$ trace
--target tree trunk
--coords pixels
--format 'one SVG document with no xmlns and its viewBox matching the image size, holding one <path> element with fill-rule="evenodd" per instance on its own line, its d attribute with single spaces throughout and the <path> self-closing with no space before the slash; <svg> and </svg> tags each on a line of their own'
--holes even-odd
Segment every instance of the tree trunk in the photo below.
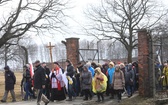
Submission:
<svg viewBox="0 0 168 105">
<path fill-rule="evenodd" d="M 130 49 L 132 48 L 128 49 L 128 56 L 127 61 L 128 63 L 132 63 L 132 49 Z"/>
</svg>

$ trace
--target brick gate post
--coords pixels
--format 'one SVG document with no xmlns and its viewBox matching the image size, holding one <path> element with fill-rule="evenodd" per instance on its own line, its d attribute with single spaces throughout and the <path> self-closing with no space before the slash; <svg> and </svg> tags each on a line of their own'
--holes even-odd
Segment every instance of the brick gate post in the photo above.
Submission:
<svg viewBox="0 0 168 105">
<path fill-rule="evenodd" d="M 66 42 L 63 43 L 67 46 L 66 47 L 67 59 L 70 59 L 74 67 L 76 68 L 77 64 L 79 61 L 79 52 L 78 54 L 79 50 L 79 38 L 66 38 Z"/>
<path fill-rule="evenodd" d="M 146 29 L 140 29 L 142 30 L 138 30 L 138 59 L 139 75 L 139 94 L 140 96 L 149 97 L 153 96 L 153 79 L 150 79 L 154 77 L 153 76 L 152 59 L 150 59 L 151 55 L 150 56 L 151 52 L 151 48 L 152 49 L 149 42 L 151 42 L 151 37 L 149 37 L 149 35 Z"/>
</svg>

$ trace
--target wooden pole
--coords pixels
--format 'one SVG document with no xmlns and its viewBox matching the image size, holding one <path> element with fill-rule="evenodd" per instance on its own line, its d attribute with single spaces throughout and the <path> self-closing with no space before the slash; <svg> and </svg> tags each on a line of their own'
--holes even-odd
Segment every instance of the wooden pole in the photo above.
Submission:
<svg viewBox="0 0 168 105">
<path fill-rule="evenodd" d="M 49 48 L 50 54 L 50 58 L 52 65 L 52 69 L 53 67 L 53 61 L 52 52 L 52 48 L 56 46 L 52 46 L 51 43 L 51 42 L 48 43 L 50 44 L 46 47 Z"/>
</svg>

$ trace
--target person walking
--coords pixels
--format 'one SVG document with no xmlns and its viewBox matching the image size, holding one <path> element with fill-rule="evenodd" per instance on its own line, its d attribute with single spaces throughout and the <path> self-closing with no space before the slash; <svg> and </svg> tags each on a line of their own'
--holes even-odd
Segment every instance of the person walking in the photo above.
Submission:
<svg viewBox="0 0 168 105">
<path fill-rule="evenodd" d="M 4 68 L 5 72 L 5 90 L 3 98 L 2 98 L 1 102 L 6 102 L 8 94 L 9 90 L 10 91 L 12 98 L 12 102 L 15 102 L 16 101 L 14 89 L 14 86 L 16 82 L 16 78 L 14 74 L 10 69 L 9 66 L 5 66 Z"/>
<path fill-rule="evenodd" d="M 43 92 L 46 96 L 49 100 L 50 98 L 51 86 L 51 82 L 49 77 L 50 71 L 50 70 L 47 66 L 45 62 L 44 63 L 43 61 L 42 66 L 45 70 L 46 81 L 45 82 L 45 88 Z"/>
<path fill-rule="evenodd" d="M 112 62 L 110 62 L 109 65 L 109 67 L 107 71 L 107 75 L 106 73 L 108 80 L 108 87 L 109 85 L 108 89 L 110 89 L 108 91 L 111 95 L 110 99 L 114 99 L 114 90 L 112 86 L 112 80 L 113 82 L 112 78 L 113 80 L 113 75 L 115 71 L 114 63 Z"/>
<path fill-rule="evenodd" d="M 101 72 L 101 68 L 99 67 L 98 66 L 95 70 L 95 75 L 93 79 L 92 86 L 93 88 L 92 89 L 95 94 L 97 94 L 98 99 L 97 100 L 96 102 L 102 102 L 100 101 L 104 102 L 104 98 L 103 94 L 106 90 L 107 86 L 107 78 L 105 74 Z M 101 98 L 103 99 L 100 99 Z"/>
<path fill-rule="evenodd" d="M 125 74 L 125 84 L 126 82 L 125 86 L 126 84 L 126 88 L 128 96 L 129 97 L 131 97 L 133 93 L 132 89 L 133 85 L 134 80 L 133 82 L 134 78 L 134 76 L 132 68 L 132 64 L 128 64 L 127 68 L 127 72 Z"/>
<path fill-rule="evenodd" d="M 120 70 L 120 66 L 118 65 L 116 65 L 115 68 L 115 70 L 112 83 L 114 89 L 118 97 L 118 102 L 122 101 L 121 100 L 121 94 L 125 86 L 125 81 L 123 72 Z"/>
<path fill-rule="evenodd" d="M 29 96 L 31 98 L 32 95 L 29 90 L 30 90 L 31 86 L 31 77 L 29 67 L 28 68 L 26 64 L 23 68 L 24 69 L 23 76 L 23 80 L 22 78 L 23 82 L 24 90 L 26 93 L 24 97 L 24 101 L 27 101 Z"/>
<path fill-rule="evenodd" d="M 88 100 L 88 94 L 91 101 L 92 97 L 91 89 L 92 83 L 92 75 L 90 71 L 89 71 L 87 66 L 85 65 L 84 64 L 83 71 L 80 78 L 81 78 L 81 86 L 83 93 L 84 91 L 85 97 L 83 100 Z"/>
<path fill-rule="evenodd" d="M 164 86 L 167 90 L 168 88 L 168 63 L 166 62 L 164 62 L 163 73 L 162 71 L 163 77 L 163 88 Z"/>
<path fill-rule="evenodd" d="M 51 99 L 50 99 L 53 103 L 55 99 L 56 100 L 60 101 L 66 99 L 66 94 L 64 88 L 65 84 L 63 80 L 62 75 L 63 74 L 61 68 L 60 68 L 58 63 L 56 62 L 54 62 L 54 70 L 53 68 L 49 76 L 51 80 Z"/>
<path fill-rule="evenodd" d="M 34 72 L 34 88 L 37 89 L 37 105 L 40 105 L 41 99 L 45 104 L 46 105 L 49 103 L 49 101 L 46 96 L 41 93 L 43 93 L 43 89 L 45 89 L 45 77 L 46 79 L 45 75 L 45 71 L 43 67 L 41 65 L 39 60 L 38 59 L 35 63 L 35 66 L 36 68 Z"/>
<path fill-rule="evenodd" d="M 66 74 L 68 81 L 68 97 L 70 98 L 65 101 L 72 101 L 72 97 L 76 97 L 76 94 L 74 90 L 75 86 L 75 81 L 74 77 L 75 71 L 73 66 L 72 65 L 71 61 L 70 60 L 66 60 L 66 64 L 67 68 L 66 71 L 67 73 Z"/>
</svg>

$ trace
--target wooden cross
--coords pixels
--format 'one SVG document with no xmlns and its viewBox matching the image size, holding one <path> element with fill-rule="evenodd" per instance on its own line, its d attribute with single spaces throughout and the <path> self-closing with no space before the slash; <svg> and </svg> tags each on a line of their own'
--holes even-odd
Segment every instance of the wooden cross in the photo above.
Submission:
<svg viewBox="0 0 168 105">
<path fill-rule="evenodd" d="M 51 63 L 53 63 L 52 52 L 52 48 L 56 46 L 52 46 L 50 41 L 48 46 L 45 47 L 49 48 L 50 53 L 50 57 Z"/>
</svg>

